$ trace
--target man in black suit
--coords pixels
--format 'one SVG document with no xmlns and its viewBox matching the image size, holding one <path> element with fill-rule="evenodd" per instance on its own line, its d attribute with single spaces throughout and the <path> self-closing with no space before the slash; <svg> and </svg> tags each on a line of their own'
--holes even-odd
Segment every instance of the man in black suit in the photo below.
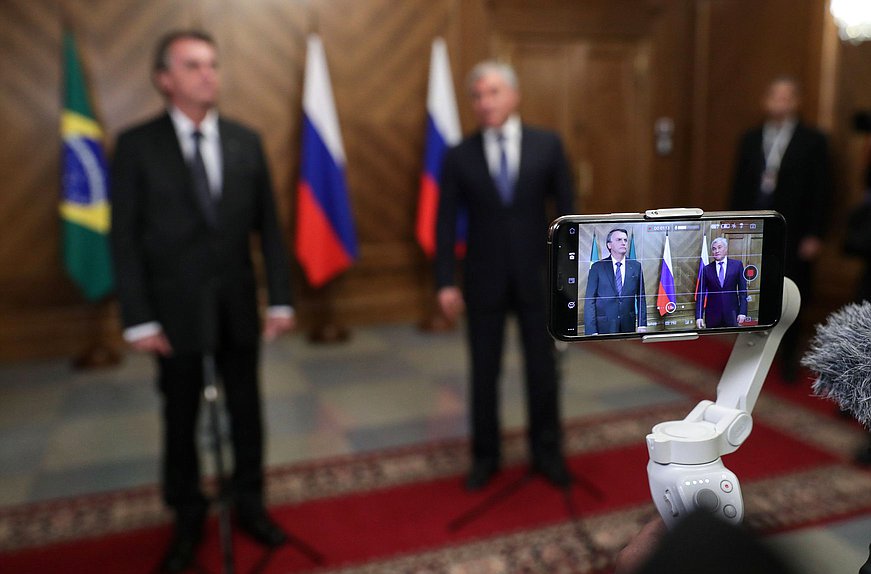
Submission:
<svg viewBox="0 0 871 574">
<path fill-rule="evenodd" d="M 584 312 L 585 334 L 591 335 L 598 334 L 647 332 L 645 291 L 641 262 L 627 259 L 628 243 L 628 233 L 626 229 L 616 228 L 608 232 L 605 242 L 611 256 L 594 263 L 590 269 L 585 295 Z"/>
<path fill-rule="evenodd" d="M 468 335 L 471 352 L 471 414 L 473 466 L 465 484 L 470 491 L 484 487 L 499 469 L 501 452 L 498 410 L 498 384 L 507 312 L 517 313 L 525 357 L 529 437 L 533 468 L 559 487 L 569 485 L 571 478 L 563 458 L 554 344 L 546 329 L 546 235 L 548 222 L 547 203 L 552 199 L 558 215 L 572 212 L 572 181 L 561 143 L 557 134 L 523 125 L 516 112 L 520 97 L 515 73 L 509 65 L 484 61 L 471 71 L 468 84 L 474 112 L 481 129 L 447 152 L 442 166 L 437 234 L 436 277 L 440 309 L 452 320 L 468 308 Z M 454 243 L 457 211 L 464 204 L 469 216 L 464 295 L 455 284 Z"/>
<path fill-rule="evenodd" d="M 163 571 L 180 572 L 191 564 L 201 537 L 208 504 L 201 491 L 195 430 L 203 383 L 203 354 L 213 353 L 221 376 L 231 422 L 234 464 L 232 485 L 238 526 L 258 541 L 272 547 L 285 543 L 286 535 L 266 514 L 263 499 L 263 444 L 260 399 L 258 388 L 259 323 L 255 279 L 249 244 L 252 233 L 259 234 L 267 276 L 270 304 L 262 335 L 268 341 L 294 326 L 290 297 L 288 259 L 275 209 L 269 172 L 258 136 L 247 128 L 218 116 L 216 108 L 219 86 L 216 45 L 210 36 L 196 30 L 169 33 L 158 45 L 153 80 L 166 101 L 168 111 L 119 135 L 112 168 L 112 244 L 125 338 L 137 350 L 154 354 L 158 364 L 158 384 L 163 400 L 164 435 L 162 481 L 164 500 L 175 512 L 175 533 L 162 565 Z"/>
<path fill-rule="evenodd" d="M 734 177 L 731 208 L 737 210 L 760 209 L 773 209 L 781 213 L 787 221 L 786 273 L 799 287 L 805 307 L 811 299 L 812 263 L 820 255 L 827 214 L 833 194 L 827 138 L 823 133 L 801 122 L 798 117 L 800 102 L 800 88 L 794 79 L 784 77 L 773 80 L 762 99 L 767 118 L 764 124 L 747 132 L 740 142 Z M 794 378 L 798 367 L 800 325 L 798 319 L 781 342 L 781 360 L 786 378 Z"/>
</svg>

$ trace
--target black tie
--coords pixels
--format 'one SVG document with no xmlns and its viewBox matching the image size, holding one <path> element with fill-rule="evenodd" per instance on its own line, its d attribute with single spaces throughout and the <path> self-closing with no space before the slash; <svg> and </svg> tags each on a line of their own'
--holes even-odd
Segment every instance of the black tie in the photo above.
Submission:
<svg viewBox="0 0 871 574">
<path fill-rule="evenodd" d="M 190 166 L 193 186 L 196 197 L 199 202 L 204 215 L 210 226 L 217 227 L 217 212 L 215 202 L 211 192 L 208 176 L 200 149 L 200 144 L 203 134 L 197 130 L 192 133 L 194 144 L 194 152 Z"/>
</svg>

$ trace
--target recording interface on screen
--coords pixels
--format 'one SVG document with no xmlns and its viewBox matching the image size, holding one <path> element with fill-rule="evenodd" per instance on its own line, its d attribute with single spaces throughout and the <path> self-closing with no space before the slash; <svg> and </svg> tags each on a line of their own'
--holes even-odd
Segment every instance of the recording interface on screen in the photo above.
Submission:
<svg viewBox="0 0 871 574">
<path fill-rule="evenodd" d="M 757 325 L 762 268 L 763 219 L 758 219 L 613 223 L 582 223 L 570 227 L 569 234 L 577 234 L 577 251 L 565 255 L 577 261 L 577 276 L 567 278 L 568 284 L 577 283 L 577 301 L 567 303 L 570 309 L 575 304 L 578 315 L 578 334 L 593 335 L 635 332 L 656 332 L 674 330 L 732 328 Z"/>
</svg>

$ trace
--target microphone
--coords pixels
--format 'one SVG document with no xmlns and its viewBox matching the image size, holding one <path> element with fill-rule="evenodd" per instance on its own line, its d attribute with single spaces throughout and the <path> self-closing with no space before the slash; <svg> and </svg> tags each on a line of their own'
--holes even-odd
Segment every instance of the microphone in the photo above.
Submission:
<svg viewBox="0 0 871 574">
<path fill-rule="evenodd" d="M 866 427 L 871 429 L 871 302 L 865 301 L 847 305 L 828 316 L 824 324 L 817 325 L 816 334 L 811 341 L 809 349 L 800 362 L 818 376 L 811 388 L 816 396 L 832 400 Z"/>
</svg>

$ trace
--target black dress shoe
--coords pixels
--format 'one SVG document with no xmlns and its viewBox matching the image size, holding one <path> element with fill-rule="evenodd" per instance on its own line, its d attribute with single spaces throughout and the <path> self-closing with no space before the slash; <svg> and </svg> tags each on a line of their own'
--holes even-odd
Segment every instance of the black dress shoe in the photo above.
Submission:
<svg viewBox="0 0 871 574">
<path fill-rule="evenodd" d="M 197 548 L 200 541 L 188 536 L 180 536 L 176 535 L 173 538 L 161 563 L 160 572 L 168 574 L 177 574 L 185 571 L 193 564 Z"/>
<path fill-rule="evenodd" d="M 572 481 L 572 476 L 566 465 L 564 458 L 560 457 L 554 457 L 536 461 L 533 464 L 533 471 L 545 477 L 552 485 L 562 488 L 569 486 Z"/>
<path fill-rule="evenodd" d="M 172 539 L 160 566 L 160 572 L 171 574 L 181 573 L 189 568 L 194 562 L 197 549 L 202 539 L 203 527 L 206 515 L 207 509 L 204 505 L 185 512 L 177 512 L 175 527 Z"/>
<path fill-rule="evenodd" d="M 470 491 L 475 491 L 484 488 L 498 471 L 499 467 L 499 463 L 491 460 L 479 460 L 474 462 L 472 467 L 466 479 L 465 488 Z"/>
<path fill-rule="evenodd" d="M 271 548 L 276 548 L 286 543 L 288 539 L 287 535 L 269 516 L 263 507 L 253 508 L 237 508 L 237 523 L 241 531 L 260 543 Z"/>
</svg>

